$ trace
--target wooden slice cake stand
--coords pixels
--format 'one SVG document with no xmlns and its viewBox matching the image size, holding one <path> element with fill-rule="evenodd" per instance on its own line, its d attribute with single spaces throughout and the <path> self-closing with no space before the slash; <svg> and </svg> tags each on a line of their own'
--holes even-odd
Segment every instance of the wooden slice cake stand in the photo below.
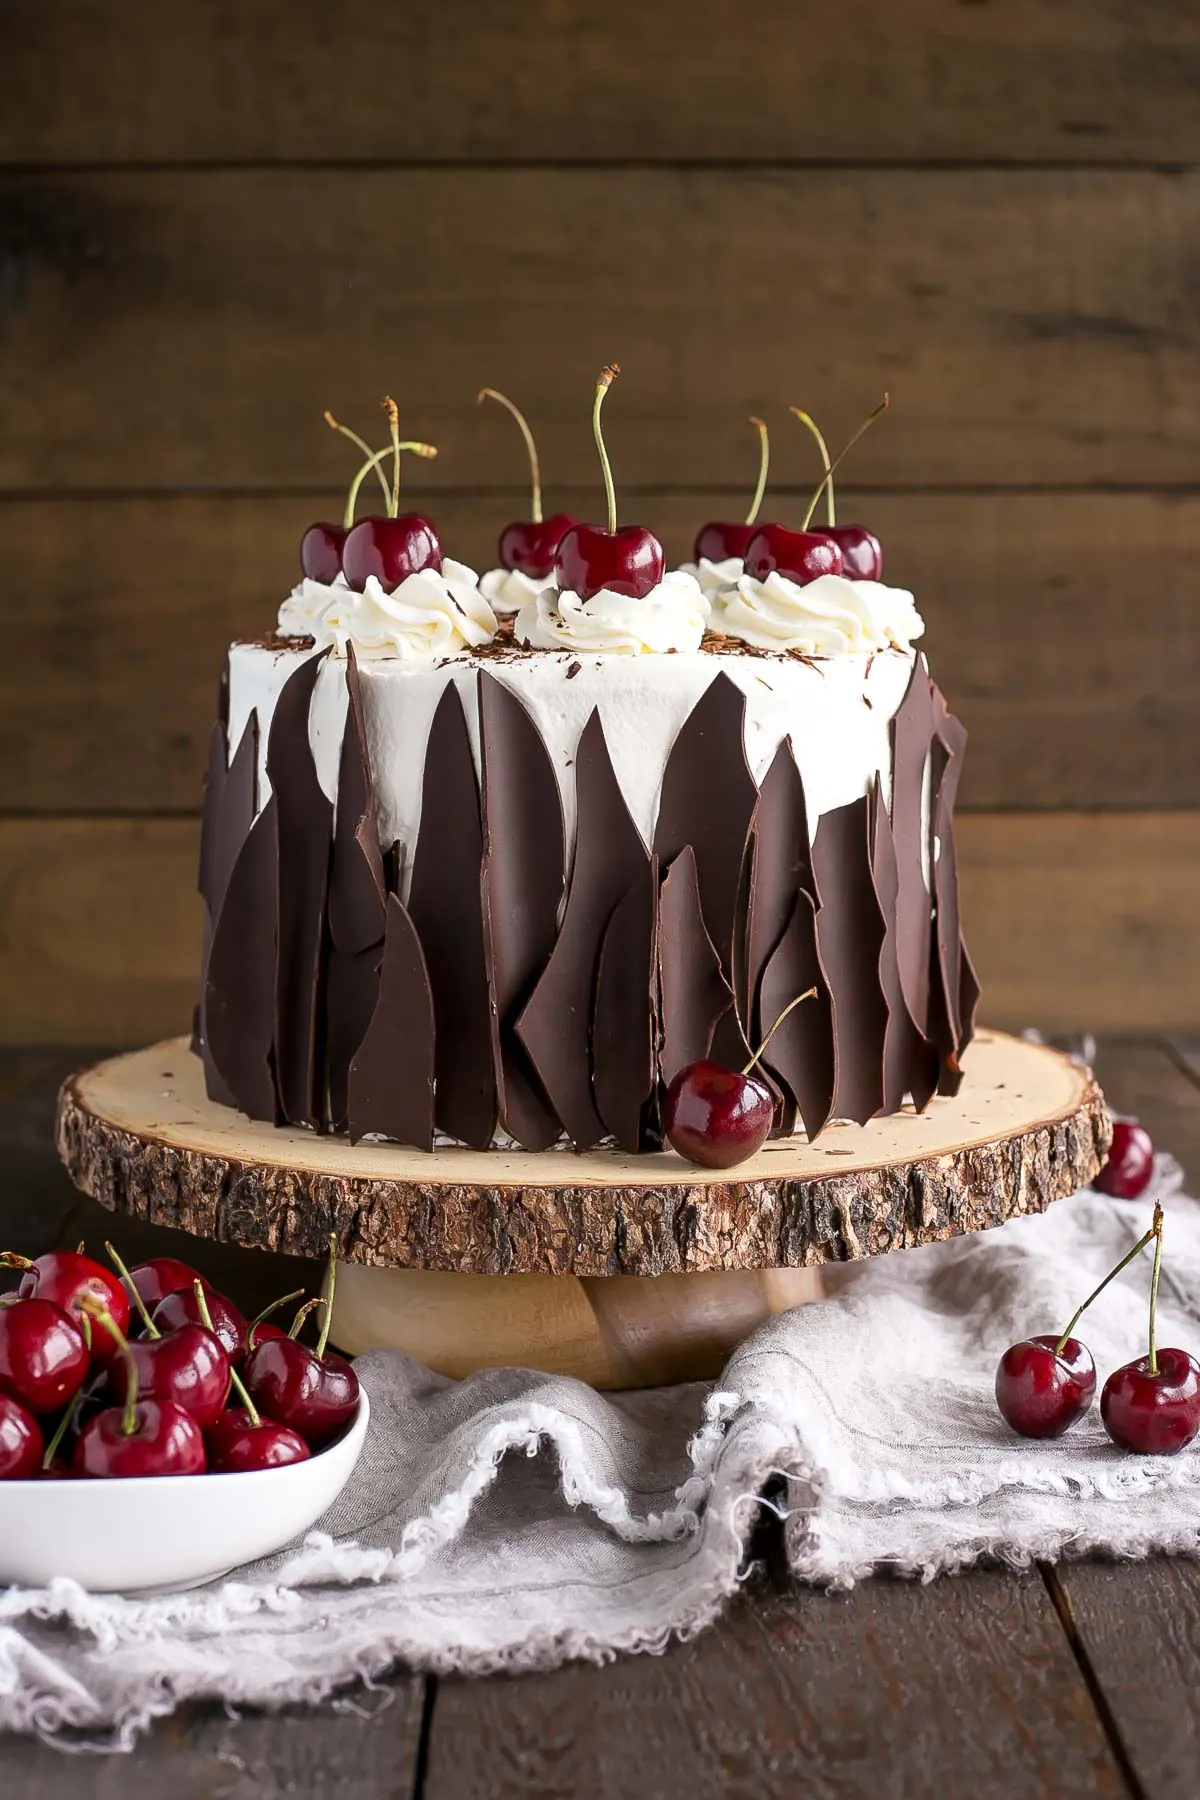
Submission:
<svg viewBox="0 0 1200 1800">
<path fill-rule="evenodd" d="M 641 1386 L 716 1375 L 732 1348 L 769 1315 L 821 1294 L 821 1266 L 978 1230 L 1044 1207 L 1090 1181 L 1104 1159 L 1112 1129 L 1092 1074 L 1050 1048 L 983 1031 L 969 1049 L 961 1094 L 866 1125 L 830 1125 L 811 1147 L 802 1137 L 770 1142 L 758 1156 L 728 1172 L 700 1171 L 672 1153 L 421 1151 L 260 1125 L 205 1098 L 200 1064 L 180 1038 L 107 1061 L 68 1079 L 60 1095 L 57 1145 L 76 1186 L 106 1206 L 153 1223 L 244 1246 L 321 1259 L 335 1233 L 341 1257 L 333 1336 L 348 1351 L 391 1345 L 455 1377 L 481 1367 L 514 1364 L 573 1374 L 602 1387 Z"/>
</svg>

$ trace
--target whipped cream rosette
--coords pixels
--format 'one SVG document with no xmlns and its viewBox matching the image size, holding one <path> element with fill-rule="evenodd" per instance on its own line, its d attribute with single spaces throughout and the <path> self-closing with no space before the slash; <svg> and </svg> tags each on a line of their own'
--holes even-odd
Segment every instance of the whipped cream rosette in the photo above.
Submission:
<svg viewBox="0 0 1200 1800">
<path fill-rule="evenodd" d="M 759 649 L 796 652 L 816 656 L 833 656 L 886 650 L 893 647 L 908 651 L 925 628 L 911 592 L 874 581 L 854 581 L 828 574 L 802 585 L 775 570 L 763 580 L 744 575 L 713 600 L 713 629 Z"/>
<path fill-rule="evenodd" d="M 318 648 L 332 647 L 342 657 L 351 643 L 359 657 L 390 656 L 405 659 L 431 659 L 452 655 L 489 642 L 498 627 L 495 613 L 482 594 L 474 570 L 447 557 L 439 570 L 427 569 L 409 576 L 390 592 L 371 576 L 360 593 L 342 582 L 328 586 L 303 580 L 279 609 L 280 634 L 311 636 Z"/>
<path fill-rule="evenodd" d="M 638 655 L 695 652 L 700 648 L 712 607 L 694 577 L 682 571 L 672 571 L 640 600 L 605 588 L 585 600 L 573 592 L 547 588 L 520 610 L 515 625 L 516 642 L 531 648 Z"/>
</svg>

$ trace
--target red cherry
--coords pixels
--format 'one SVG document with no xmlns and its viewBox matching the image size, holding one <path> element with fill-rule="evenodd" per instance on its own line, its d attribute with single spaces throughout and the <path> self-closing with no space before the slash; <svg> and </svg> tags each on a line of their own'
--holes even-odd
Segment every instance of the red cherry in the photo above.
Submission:
<svg viewBox="0 0 1200 1800">
<path fill-rule="evenodd" d="M 244 1408 L 236 1408 L 223 1413 L 206 1434 L 210 1472 L 232 1473 L 279 1467 L 308 1460 L 311 1454 L 308 1444 L 296 1431 L 267 1419 L 255 1422 Z"/>
<path fill-rule="evenodd" d="M 299 1342 L 286 1338 L 258 1343 L 246 1361 L 244 1382 L 256 1407 L 272 1419 L 299 1432 L 315 1450 L 336 1437 L 354 1417 L 358 1407 L 360 1391 L 357 1375 L 348 1361 L 332 1352 L 320 1357 Z"/>
<path fill-rule="evenodd" d="M 137 1395 L 142 1399 L 173 1403 L 188 1412 L 204 1430 L 213 1424 L 222 1413 L 230 1390 L 230 1361 L 225 1349 L 215 1334 L 198 1325 L 186 1323 L 158 1338 L 144 1338 L 130 1344 L 130 1354 L 136 1370 Z M 129 1368 L 121 1358 L 113 1366 L 108 1379 L 109 1392 L 115 1404 L 124 1404 L 129 1389 Z"/>
<path fill-rule="evenodd" d="M 300 562 L 303 576 L 330 586 L 341 572 L 343 547 L 348 533 L 345 527 L 326 522 L 318 522 L 307 528 L 300 542 Z"/>
<path fill-rule="evenodd" d="M 725 1168 L 740 1163 L 760 1150 L 770 1132 L 775 1104 L 767 1087 L 754 1076 L 735 1072 L 709 1061 L 700 1061 L 682 1067 L 668 1088 L 662 1119 L 671 1146 L 690 1161 L 706 1167 Z"/>
<path fill-rule="evenodd" d="M 411 512 L 393 518 L 374 516 L 365 517 L 349 531 L 342 548 L 342 568 L 350 587 L 357 591 L 363 591 L 370 576 L 374 576 L 386 592 L 391 592 L 409 576 L 429 568 L 441 570 L 442 548 L 435 526 L 426 516 Z"/>
<path fill-rule="evenodd" d="M 513 521 L 506 526 L 500 536 L 498 548 L 499 563 L 506 569 L 519 571 L 531 579 L 548 579 L 552 575 L 562 538 L 577 522 L 574 515 L 560 513 L 544 520 Z"/>
<path fill-rule="evenodd" d="M 83 1384 L 91 1365 L 91 1356 L 82 1333 L 70 1316 L 48 1300 L 34 1297 L 0 1308 L 0 1388 L 35 1413 L 47 1413 L 68 1403 Z"/>
<path fill-rule="evenodd" d="M 232 1362 L 240 1362 L 246 1352 L 247 1324 L 239 1310 L 224 1296 L 206 1287 L 205 1300 L 212 1322 L 212 1329 Z M 206 1327 L 195 1291 L 192 1287 L 174 1292 L 164 1297 L 152 1314 L 153 1324 L 165 1336 L 188 1324 Z"/>
<path fill-rule="evenodd" d="M 1187 1446 L 1200 1430 L 1200 1364 L 1190 1353 L 1173 1347 L 1156 1350 L 1157 1371 L 1151 1372 L 1149 1355 L 1116 1370 L 1106 1381 L 1101 1398 L 1101 1417 L 1110 1437 L 1119 1447 L 1143 1455 L 1174 1454 Z"/>
<path fill-rule="evenodd" d="M 1144 1193 L 1153 1176 L 1154 1148 L 1150 1136 L 1140 1124 L 1133 1120 L 1115 1120 L 1113 1128 L 1113 1137 L 1108 1159 L 1094 1181 L 1094 1188 L 1113 1197 L 1132 1199 Z"/>
<path fill-rule="evenodd" d="M 755 534 L 745 552 L 745 572 L 757 580 L 764 580 L 775 571 L 801 585 L 806 585 L 824 575 L 842 575 L 844 566 L 841 550 L 821 531 L 794 531 L 777 524 L 768 524 Z"/>
<path fill-rule="evenodd" d="M 693 553 L 693 561 L 705 560 L 716 563 L 732 559 L 744 560 L 749 545 L 756 535 L 768 527 L 755 523 L 747 524 L 739 522 L 711 521 L 702 527 L 696 538 Z"/>
<path fill-rule="evenodd" d="M 72 1471 L 76 1477 L 98 1479 L 196 1475 L 205 1473 L 206 1459 L 202 1429 L 191 1415 L 177 1404 L 150 1399 L 136 1402 L 128 1419 L 125 1407 L 109 1407 L 92 1418 L 83 1429 L 76 1443 Z"/>
<path fill-rule="evenodd" d="M 1096 1385 L 1095 1365 L 1088 1349 L 1076 1339 L 1068 1337 L 1058 1350 L 1058 1336 L 1049 1333 L 1014 1344 L 1003 1354 L 996 1373 L 995 1392 L 999 1411 L 1013 1430 L 1028 1438 L 1049 1438 L 1061 1435 L 1087 1413 L 1094 1397 Z"/>
<path fill-rule="evenodd" d="M 36 1420 L 19 1402 L 7 1394 L 0 1393 L 0 1481 L 34 1479 L 39 1475 L 45 1447 L 41 1430 Z"/>
<path fill-rule="evenodd" d="M 604 588 L 637 599 L 643 598 L 662 581 L 666 562 L 662 545 L 649 529 L 630 525 L 611 532 L 600 527 L 581 524 L 568 529 L 559 546 L 555 567 L 558 589 L 575 593 L 586 601 Z"/>
<path fill-rule="evenodd" d="M 836 545 L 842 556 L 844 573 L 847 578 L 859 580 L 880 580 L 882 573 L 882 550 L 879 540 L 865 526 L 851 524 L 839 526 L 825 526 L 818 533 Z"/>
<path fill-rule="evenodd" d="M 152 1313 L 167 1295 L 183 1289 L 190 1289 L 199 1277 L 194 1269 L 180 1260 L 172 1257 L 161 1257 L 147 1260 L 130 1271 L 128 1279 L 148 1312 Z"/>
<path fill-rule="evenodd" d="M 39 1257 L 24 1273 L 18 1289 L 19 1297 L 48 1300 L 75 1319 L 82 1319 L 90 1304 L 107 1313 L 123 1334 L 128 1328 L 131 1310 L 129 1296 L 115 1275 L 79 1251 L 54 1251 Z M 90 1317 L 94 1360 L 105 1361 L 110 1358 L 116 1347 L 99 1318 Z"/>
<path fill-rule="evenodd" d="M 247 1341 L 249 1354 L 260 1342 L 271 1340 L 287 1339 L 288 1333 L 281 1327 L 269 1319 L 254 1322 L 249 1328 Z"/>
</svg>

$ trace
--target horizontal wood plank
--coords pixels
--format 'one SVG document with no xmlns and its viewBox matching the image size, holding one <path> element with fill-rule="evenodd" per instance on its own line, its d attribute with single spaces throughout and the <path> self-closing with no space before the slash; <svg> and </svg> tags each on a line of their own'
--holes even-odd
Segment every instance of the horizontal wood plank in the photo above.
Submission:
<svg viewBox="0 0 1200 1800">
<path fill-rule="evenodd" d="M 476 388 L 488 381 L 519 398 L 539 431 L 548 480 L 591 487 L 597 478 L 588 414 L 596 370 L 616 356 L 627 370 L 605 413 L 618 485 L 750 485 L 753 456 L 747 412 L 782 421 L 778 474 L 808 480 L 814 451 L 784 410 L 793 401 L 814 409 L 837 444 L 887 388 L 894 411 L 855 451 L 854 477 L 867 484 L 1194 483 L 1200 450 L 1200 417 L 1192 403 L 1200 321 L 1192 298 L 1200 172 L 454 168 L 437 170 L 270 170 L 7 174 L 0 182 L 7 257 L 0 309 L 8 369 L 0 489 L 281 488 L 335 483 L 349 474 L 348 457 L 320 421 L 325 406 L 383 440 L 378 395 L 395 387 L 406 430 L 440 444 L 439 482 L 459 488 L 520 480 L 520 443 L 499 408 L 476 408 Z"/>
<path fill-rule="evenodd" d="M 1200 154 L 1200 23 L 1191 7 L 1155 0 L 1131 8 L 1085 0 L 1031 0 L 1000 6 L 881 0 L 758 0 L 751 17 L 732 0 L 611 0 L 602 10 L 578 0 L 413 0 L 390 6 L 358 0 L 259 0 L 251 7 L 206 0 L 165 11 L 153 0 L 10 0 L 5 10 L 6 101 L 0 131 L 0 156 L 12 162 L 509 158 L 959 158 L 1194 159 Z M 390 71 L 387 80 L 362 79 L 363 67 Z"/>
<path fill-rule="evenodd" d="M 1181 1027 L 1200 1016 L 1200 965 L 1194 953 L 1196 878 L 1200 863 L 1200 812 L 1141 814 L 967 814 L 959 825 L 966 928 L 985 988 L 983 1016 L 991 1024 L 1057 1030 L 1128 1030 Z M 200 947 L 200 912 L 194 889 L 198 831 L 195 819 L 95 819 L 0 819 L 0 1043 L 144 1042 L 187 1029 Z"/>
<path fill-rule="evenodd" d="M 884 539 L 888 578 L 913 586 L 927 624 L 926 641 L 935 674 L 972 734 L 962 800 L 980 808 L 1164 808 L 1194 805 L 1200 790 L 1200 634 L 1191 627 L 1192 594 L 1180 572 L 1200 565 L 1200 496 L 899 495 L 860 492 L 844 496 L 845 516 L 866 518 Z M 295 546 L 306 523 L 338 502 L 320 498 L 0 501 L 0 536 L 20 548 L 22 586 L 35 600 L 21 618 L 21 652 L 0 660 L 0 812 L 191 811 L 197 807 L 219 666 L 229 639 L 267 630 L 296 572 Z M 499 525 L 527 505 L 523 492 L 429 499 L 449 551 L 479 569 L 491 565 Z M 674 560 L 684 556 L 702 519 L 744 511 L 745 494 L 695 495 L 656 492 L 630 497 L 629 512 L 659 529 Z M 1162 569 L 1154 604 L 1139 604 L 1131 589 L 1131 569 Z M 594 492 L 555 489 L 555 501 L 585 512 L 596 507 Z M 794 515 L 799 497 L 777 492 L 779 511 Z"/>
</svg>

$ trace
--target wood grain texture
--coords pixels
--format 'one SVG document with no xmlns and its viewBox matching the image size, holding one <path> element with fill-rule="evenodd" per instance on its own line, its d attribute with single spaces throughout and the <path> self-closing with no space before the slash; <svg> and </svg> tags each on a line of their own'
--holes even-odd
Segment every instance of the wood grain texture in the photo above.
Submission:
<svg viewBox="0 0 1200 1800">
<path fill-rule="evenodd" d="M 511 421 L 474 403 L 483 380 L 516 395 L 538 429 L 548 480 L 590 485 L 597 474 L 587 415 L 596 369 L 617 355 L 626 372 L 605 416 L 618 484 L 751 484 L 747 413 L 780 418 L 788 401 L 809 406 L 839 442 L 886 387 L 894 412 L 854 453 L 857 480 L 892 483 L 1192 483 L 1200 450 L 1200 420 L 1190 402 L 1200 324 L 1191 296 L 1200 172 L 495 167 L 474 169 L 305 169 L 5 174 L 0 199 L 10 247 L 2 298 L 8 377 L 0 488 L 288 487 L 348 478 L 348 457 L 320 421 L 324 406 L 372 431 L 381 391 L 397 388 L 405 430 L 440 444 L 439 478 L 456 487 L 521 477 Z M 812 449 L 794 424 L 793 468 L 812 471 Z"/>
<path fill-rule="evenodd" d="M 1196 880 L 1200 862 L 1200 812 L 1143 814 L 965 814 L 957 830 L 966 933 L 984 985 L 983 1017 L 990 1023 L 1016 1029 L 1137 1031 L 1185 1026 L 1200 1013 L 1200 964 L 1194 950 Z M 186 1029 L 194 1000 L 200 952 L 200 905 L 195 893 L 198 822 L 189 818 L 0 819 L 0 1043 L 142 1043 Z"/>
<path fill-rule="evenodd" d="M 624 1659 L 602 1668 L 570 1667 L 536 1680 L 442 1681 L 436 1693 L 425 1800 L 557 1800 L 584 1793 L 596 1800 L 711 1800 L 737 1793 L 761 1800 L 903 1800 L 925 1794 L 971 1795 L 973 1800 L 1051 1800 L 1076 1794 L 1123 1800 L 1125 1790 L 1052 1607 L 1037 1576 L 978 1571 L 930 1586 L 875 1580 L 837 1598 L 808 1592 L 740 1600 L 704 1635 L 657 1658 Z"/>
<path fill-rule="evenodd" d="M 899 495 L 846 489 L 843 516 L 866 519 L 884 540 L 887 578 L 915 590 L 934 672 L 970 732 L 962 801 L 978 808 L 1165 808 L 1194 805 L 1200 790 L 1200 634 L 1192 627 L 1193 596 L 1184 572 L 1200 564 L 1200 496 L 1019 494 Z M 0 500 L 0 536 L 21 547 L 23 578 L 39 599 L 22 626 L 22 652 L 0 662 L 0 812 L 197 811 L 218 668 L 229 640 L 268 629 L 297 569 L 296 546 L 307 523 L 339 505 L 334 489 L 320 497 Z M 421 491 L 452 553 L 478 570 L 493 566 L 499 527 L 527 504 L 522 490 L 474 495 Z M 689 555 L 696 530 L 707 517 L 737 517 L 746 497 L 736 490 L 695 495 L 655 490 L 627 498 L 627 513 L 655 526 L 675 562 Z M 784 474 L 799 475 L 808 449 L 780 425 L 775 454 Z M 1165 578 L 1152 606 L 1136 604 L 1131 569 L 1162 566 Z M 553 490 L 555 503 L 586 516 L 599 497 L 593 489 Z M 787 519 L 802 507 L 798 492 L 779 487 L 773 501 Z"/>
<path fill-rule="evenodd" d="M 6 90 L 0 156 L 11 162 L 513 158 L 760 159 L 766 154 L 801 159 L 1030 158 L 1195 160 L 1200 153 L 1200 28 L 1190 9 L 1150 0 L 1133 11 L 1116 4 L 1023 0 L 1016 6 L 982 7 L 913 0 L 900 9 L 884 0 L 758 0 L 751 29 L 735 0 L 659 3 L 613 0 L 601 11 L 578 0 L 413 0 L 383 8 L 363 0 L 260 0 L 251 8 L 210 0 L 174 10 L 167 28 L 155 0 L 123 0 L 119 18 L 100 0 L 10 0 L 5 10 Z M 373 64 L 396 71 L 396 84 L 330 79 L 356 46 L 369 46 Z"/>
</svg>

